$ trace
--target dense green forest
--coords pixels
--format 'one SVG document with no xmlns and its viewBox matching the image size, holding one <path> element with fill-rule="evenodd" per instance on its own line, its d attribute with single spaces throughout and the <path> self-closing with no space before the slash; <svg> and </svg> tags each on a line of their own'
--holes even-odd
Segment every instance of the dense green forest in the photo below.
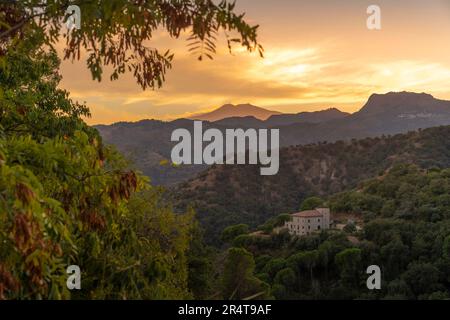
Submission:
<svg viewBox="0 0 450 320">
<path fill-rule="evenodd" d="M 270 295 L 278 299 L 450 299 L 450 169 L 423 170 L 413 165 L 398 165 L 391 169 L 385 176 L 367 181 L 357 189 L 332 196 L 321 202 L 330 206 L 333 212 L 359 213 L 363 220 L 363 228 L 357 232 L 354 228 L 345 228 L 341 231 L 331 229 L 307 236 L 299 237 L 292 237 L 285 231 L 274 232 L 273 227 L 278 225 L 272 220 L 269 224 L 272 228 L 263 225 L 260 229 L 265 230 L 265 234 L 249 232 L 246 224 L 227 227 L 223 233 L 223 238 L 231 247 L 229 254 L 237 252 L 253 261 L 252 270 L 254 276 L 270 286 Z M 381 290 L 368 290 L 366 286 L 366 268 L 371 265 L 378 265 L 382 272 Z M 315 201 L 305 200 L 304 207 L 306 209 Z M 277 222 L 284 221 L 282 216 Z"/>
<path fill-rule="evenodd" d="M 205 229 L 207 240 L 218 245 L 220 232 L 227 226 L 242 223 L 255 227 L 265 221 L 282 213 L 291 213 L 298 209 L 300 204 L 305 198 L 313 196 L 326 196 L 356 187 L 364 180 L 384 174 L 388 169 L 397 164 L 406 163 L 415 164 L 422 168 L 450 168 L 450 126 L 443 126 L 392 136 L 385 136 L 355 140 L 287 147 L 280 150 L 280 170 L 276 176 L 261 176 L 256 166 L 247 165 L 233 166 L 214 166 L 174 190 L 173 195 L 177 207 L 183 209 L 192 205 L 198 213 L 198 217 Z"/>
<path fill-rule="evenodd" d="M 127 162 L 111 148 L 103 145 L 97 132 L 80 120 L 80 115 L 88 113 L 86 108 L 69 100 L 65 91 L 57 88 L 60 77 L 57 68 L 59 62 L 55 54 L 38 51 L 32 55 L 8 54 L 6 58 L 8 62 L 0 75 L 2 94 L 1 100 L 0 177 L 1 200 L 0 205 L 0 298 L 66 298 L 70 296 L 66 286 L 66 267 L 72 264 L 80 265 L 83 271 L 83 298 L 188 298 L 186 257 L 193 215 L 174 215 L 169 206 L 162 203 L 160 192 L 148 185 L 145 178 L 127 168 Z"/>
</svg>

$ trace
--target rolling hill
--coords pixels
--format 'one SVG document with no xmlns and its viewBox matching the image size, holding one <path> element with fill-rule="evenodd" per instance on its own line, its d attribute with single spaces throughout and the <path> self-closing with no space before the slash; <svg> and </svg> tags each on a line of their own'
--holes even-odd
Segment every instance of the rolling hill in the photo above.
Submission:
<svg viewBox="0 0 450 320">
<path fill-rule="evenodd" d="M 343 141 L 286 147 L 280 150 L 280 170 L 276 176 L 260 176 L 258 166 L 245 165 L 233 166 L 215 165 L 195 178 L 175 188 L 173 194 L 179 209 L 193 204 L 211 242 L 215 242 L 223 227 L 235 224 L 244 223 L 255 226 L 276 215 L 297 210 L 302 200 L 309 196 L 325 196 L 353 188 L 363 180 L 382 175 L 394 165 L 408 163 L 417 165 L 423 168 L 450 168 L 450 126 L 444 126 L 392 136 L 366 138 L 361 140 Z"/>
</svg>

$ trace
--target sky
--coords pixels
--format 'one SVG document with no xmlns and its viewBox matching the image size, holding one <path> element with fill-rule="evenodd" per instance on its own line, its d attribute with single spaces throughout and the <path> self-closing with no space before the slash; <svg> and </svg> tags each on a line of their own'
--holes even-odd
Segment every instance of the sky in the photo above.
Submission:
<svg viewBox="0 0 450 320">
<path fill-rule="evenodd" d="M 163 52 L 169 48 L 175 55 L 172 69 L 168 72 L 164 86 L 160 89 L 143 91 L 130 74 L 112 82 L 107 77 L 100 83 L 93 81 L 83 59 L 74 63 L 65 60 L 62 65 L 63 78 L 61 87 L 70 91 L 72 98 L 88 105 L 93 116 L 85 120 L 90 124 L 109 124 L 120 121 L 136 121 L 144 119 L 171 120 L 213 110 L 227 103 L 237 104 L 249 103 L 272 110 L 289 113 L 320 110 L 332 107 L 348 112 L 354 112 L 360 109 L 371 94 L 399 91 L 428 92 L 437 98 L 450 100 L 450 0 L 307 0 L 237 0 L 236 11 L 245 12 L 248 23 L 260 25 L 259 40 L 265 50 L 265 57 L 261 58 L 255 53 L 249 53 L 239 47 L 235 47 L 231 56 L 224 41 L 218 41 L 218 52 L 213 61 L 199 61 L 189 53 L 185 36 L 175 40 L 162 33 L 157 33 L 151 43 Z M 381 8 L 381 30 L 369 30 L 366 25 L 367 17 L 367 7 L 374 4 Z"/>
</svg>

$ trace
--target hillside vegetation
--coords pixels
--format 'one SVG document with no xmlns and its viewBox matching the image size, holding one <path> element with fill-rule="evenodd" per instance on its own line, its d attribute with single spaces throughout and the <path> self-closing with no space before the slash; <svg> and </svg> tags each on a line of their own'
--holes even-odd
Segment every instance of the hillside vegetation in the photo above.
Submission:
<svg viewBox="0 0 450 320">
<path fill-rule="evenodd" d="M 331 229 L 307 236 L 295 237 L 284 231 L 263 236 L 247 231 L 245 224 L 231 227 L 224 232 L 224 236 L 236 231 L 233 237 L 226 237 L 227 243 L 245 252 L 253 258 L 255 264 L 254 275 L 270 287 L 270 294 L 277 299 L 450 299 L 450 169 L 423 170 L 413 165 L 398 165 L 391 169 L 385 176 L 369 180 L 357 189 L 330 197 L 327 201 L 334 212 L 350 212 L 359 214 L 364 221 L 363 229 L 359 231 L 350 228 L 340 231 Z M 369 276 L 365 271 L 369 265 L 378 265 L 381 270 L 381 290 L 368 290 L 366 280 Z"/>
<path fill-rule="evenodd" d="M 314 195 L 325 196 L 356 187 L 363 180 L 385 174 L 388 169 L 399 163 L 408 163 L 415 164 L 422 168 L 446 168 L 450 166 L 450 125 L 392 136 L 385 136 L 345 142 L 323 143 L 289 147 L 280 149 L 280 170 L 276 176 L 261 176 L 257 166 L 244 165 L 236 166 L 214 166 L 188 182 L 173 190 L 173 195 L 180 209 L 192 204 L 198 212 L 198 216 L 204 227 L 210 241 L 214 242 L 218 240 L 217 235 L 225 227 L 232 224 L 245 223 L 255 226 L 276 215 L 295 211 L 303 199 Z"/>
</svg>

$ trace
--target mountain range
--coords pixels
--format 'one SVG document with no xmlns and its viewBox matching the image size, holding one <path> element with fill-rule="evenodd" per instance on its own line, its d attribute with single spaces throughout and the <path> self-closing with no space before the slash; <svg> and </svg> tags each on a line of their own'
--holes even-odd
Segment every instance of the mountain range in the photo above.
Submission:
<svg viewBox="0 0 450 320">
<path fill-rule="evenodd" d="M 228 128 L 278 128 L 280 132 L 280 146 L 302 145 L 325 141 L 329 142 L 402 133 L 414 130 L 445 125 L 450 125 L 450 101 L 436 99 L 427 93 L 395 92 L 384 94 L 374 94 L 370 96 L 367 102 L 359 111 L 352 114 L 345 113 L 333 108 L 315 112 L 304 112 L 296 114 L 270 114 L 271 111 L 249 105 L 235 106 L 225 106 L 216 110 L 215 116 L 218 120 L 204 122 L 204 129 L 211 128 L 216 128 L 222 131 Z M 172 131 L 178 128 L 193 130 L 193 119 L 179 119 L 168 122 L 156 120 L 144 120 L 136 122 L 122 122 L 111 125 L 102 125 L 96 126 L 106 142 L 114 145 L 131 159 L 135 166 L 152 179 L 153 183 L 159 185 L 172 185 L 192 178 L 207 167 L 202 165 L 172 167 L 169 160 L 171 151 L 175 143 L 170 141 Z M 238 110 L 237 114 L 225 112 L 219 110 Z M 228 118 L 220 118 L 219 114 L 228 114 Z M 255 109 L 260 118 L 268 117 L 264 120 L 255 117 Z M 263 117 L 261 110 L 265 110 Z"/>
</svg>

